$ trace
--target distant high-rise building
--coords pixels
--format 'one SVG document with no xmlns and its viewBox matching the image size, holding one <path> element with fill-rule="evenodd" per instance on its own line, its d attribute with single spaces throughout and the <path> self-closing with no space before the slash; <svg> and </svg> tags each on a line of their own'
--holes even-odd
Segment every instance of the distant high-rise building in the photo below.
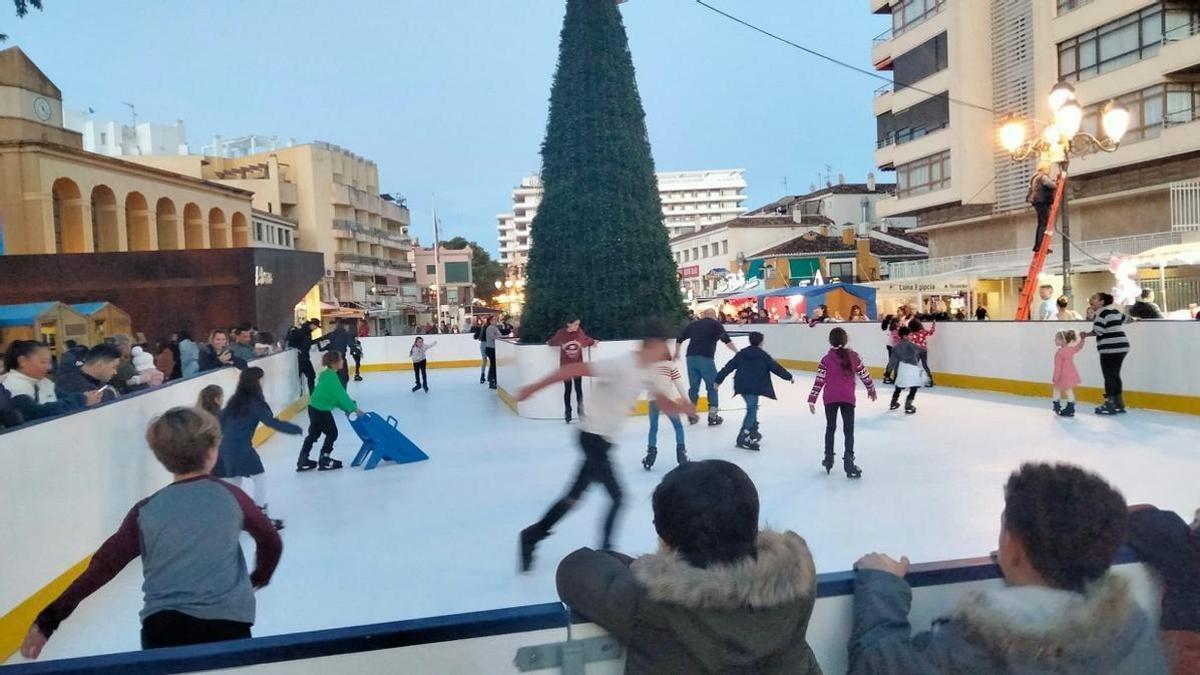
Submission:
<svg viewBox="0 0 1200 675">
<path fill-rule="evenodd" d="M 90 111 L 65 110 L 64 115 L 64 127 L 82 134 L 84 150 L 113 157 L 147 155 L 186 155 L 189 151 L 184 122 L 179 120 L 172 124 L 142 122 L 131 125 L 109 120 L 94 119 Z"/>
<path fill-rule="evenodd" d="M 663 222 L 672 237 L 736 217 L 743 209 L 746 185 L 743 169 L 670 172 L 658 172 L 657 176 L 663 211 Z M 526 262 L 530 245 L 530 228 L 542 197 L 543 189 L 540 176 L 526 176 L 512 192 L 513 212 L 498 215 L 500 263 L 520 266 Z"/>
</svg>

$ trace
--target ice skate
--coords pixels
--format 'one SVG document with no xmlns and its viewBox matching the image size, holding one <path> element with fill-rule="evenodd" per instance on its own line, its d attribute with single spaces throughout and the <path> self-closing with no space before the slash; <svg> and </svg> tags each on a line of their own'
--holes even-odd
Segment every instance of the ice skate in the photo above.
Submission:
<svg viewBox="0 0 1200 675">
<path fill-rule="evenodd" d="M 1060 401 L 1056 400 L 1053 401 L 1052 408 L 1054 413 L 1060 415 L 1062 414 L 1062 407 Z"/>
<path fill-rule="evenodd" d="M 527 572 L 532 568 L 533 560 L 533 556 L 537 543 L 546 537 L 549 533 L 539 529 L 537 525 L 533 525 L 522 530 L 519 536 L 519 551 L 520 559 L 519 564 L 521 572 Z"/>
<path fill-rule="evenodd" d="M 748 429 L 742 428 L 739 433 L 735 443 L 736 447 L 753 451 L 759 451 L 760 449 L 759 445 L 751 440 L 750 438 Z"/>
<path fill-rule="evenodd" d="M 851 479 L 859 479 L 862 475 L 862 470 L 854 464 L 854 456 L 852 452 L 847 452 L 843 457 L 843 467 L 847 477 Z"/>
<path fill-rule="evenodd" d="M 302 472 L 309 471 L 318 467 L 318 463 L 306 457 L 301 457 L 297 464 L 296 472 Z"/>
<path fill-rule="evenodd" d="M 757 422 L 752 425 L 749 431 L 749 437 L 753 442 L 758 443 L 762 440 L 762 435 L 759 431 L 759 426 Z"/>
<path fill-rule="evenodd" d="M 1123 395 L 1120 394 L 1115 397 L 1114 402 L 1114 408 L 1118 414 L 1122 414 L 1127 412 L 1123 399 Z"/>
<path fill-rule="evenodd" d="M 889 406 L 889 410 L 896 410 L 900 408 L 900 405 L 898 401 L 892 400 Z"/>
<path fill-rule="evenodd" d="M 1076 408 L 1074 401 L 1066 403 L 1066 405 L 1059 414 L 1060 416 L 1065 417 L 1074 417 Z"/>
<path fill-rule="evenodd" d="M 354 381 L 359 382 L 363 381 L 363 379 L 360 375 L 356 375 L 354 378 Z"/>
<path fill-rule="evenodd" d="M 657 452 L 656 447 L 650 446 L 652 447 L 648 447 L 646 456 L 643 458 L 642 463 L 643 468 L 648 471 L 651 470 L 656 460 Z"/>
<path fill-rule="evenodd" d="M 416 392 L 421 389 L 421 385 L 418 383 L 413 386 L 411 390 L 412 392 Z"/>
<path fill-rule="evenodd" d="M 1094 409 L 1095 414 L 1102 415 L 1114 415 L 1119 413 L 1113 400 L 1109 398 L 1106 398 L 1103 404 Z"/>
<path fill-rule="evenodd" d="M 904 410 L 905 414 L 911 415 L 917 413 L 917 408 L 910 403 L 905 405 Z"/>
<path fill-rule="evenodd" d="M 681 465 L 686 464 L 689 460 L 686 449 L 686 446 L 683 444 L 678 444 L 676 450 L 677 464 Z"/>
<path fill-rule="evenodd" d="M 835 454 L 831 451 L 826 451 L 822 464 L 826 471 L 827 475 L 831 473 L 832 467 L 833 469 L 835 458 Z"/>
<path fill-rule="evenodd" d="M 687 418 L 689 425 L 694 425 L 698 423 L 700 419 L 698 415 L 692 414 L 688 414 Z"/>
<path fill-rule="evenodd" d="M 429 391 L 428 385 L 426 384 L 425 383 L 422 387 L 423 391 L 426 393 L 430 392 Z"/>
<path fill-rule="evenodd" d="M 708 426 L 717 426 L 723 423 L 723 418 L 721 417 L 715 412 L 710 412 L 707 418 Z"/>
<path fill-rule="evenodd" d="M 265 517 L 266 516 L 274 529 L 277 531 L 284 529 L 284 524 L 283 520 L 270 518 L 266 504 L 259 507 Z"/>
<path fill-rule="evenodd" d="M 333 458 L 328 455 L 322 455 L 317 470 L 320 471 L 327 471 L 341 469 L 343 465 L 341 461 Z"/>
</svg>

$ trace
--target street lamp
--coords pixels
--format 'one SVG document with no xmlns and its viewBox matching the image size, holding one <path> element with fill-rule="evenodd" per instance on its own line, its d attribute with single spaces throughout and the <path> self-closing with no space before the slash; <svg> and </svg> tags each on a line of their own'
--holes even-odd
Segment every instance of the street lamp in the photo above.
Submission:
<svg viewBox="0 0 1200 675">
<path fill-rule="evenodd" d="M 1054 86 L 1049 95 L 1049 104 L 1054 117 L 1053 124 L 1047 124 L 1038 138 L 1026 140 L 1027 122 L 1014 115 L 1002 122 L 999 132 L 1000 143 L 1015 161 L 1036 157 L 1044 161 L 1057 162 L 1066 181 L 1071 154 L 1081 156 L 1095 151 L 1112 152 L 1116 150 L 1129 125 L 1129 112 L 1113 99 L 1101 111 L 1102 138 L 1081 130 L 1084 114 L 1083 108 L 1076 99 L 1074 88 L 1064 80 Z M 1071 297 L 1072 291 L 1068 202 L 1064 186 L 1064 196 L 1060 206 L 1063 266 L 1063 296 Z"/>
</svg>

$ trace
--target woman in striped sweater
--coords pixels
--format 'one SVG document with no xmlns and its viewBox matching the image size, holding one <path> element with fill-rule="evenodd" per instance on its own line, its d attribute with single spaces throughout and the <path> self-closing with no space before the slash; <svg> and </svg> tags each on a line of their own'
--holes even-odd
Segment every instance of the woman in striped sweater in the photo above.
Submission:
<svg viewBox="0 0 1200 675">
<path fill-rule="evenodd" d="M 1120 375 L 1122 364 L 1130 348 L 1130 342 L 1123 328 L 1124 324 L 1132 321 L 1115 305 L 1113 296 L 1107 293 L 1096 293 L 1090 297 L 1089 304 L 1095 315 L 1092 330 L 1081 335 L 1095 337 L 1105 386 L 1105 402 L 1094 410 L 1096 414 L 1111 415 L 1126 412 L 1123 398 L 1122 383 Z"/>
</svg>

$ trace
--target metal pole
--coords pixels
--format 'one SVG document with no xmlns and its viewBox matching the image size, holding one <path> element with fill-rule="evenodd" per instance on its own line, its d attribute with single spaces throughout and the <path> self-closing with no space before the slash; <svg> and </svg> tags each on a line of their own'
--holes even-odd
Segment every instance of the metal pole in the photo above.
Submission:
<svg viewBox="0 0 1200 675">
<path fill-rule="evenodd" d="M 1061 223 L 1060 233 L 1062 238 L 1062 260 L 1063 294 L 1071 303 L 1070 307 L 1074 307 L 1074 299 L 1072 293 L 1072 275 L 1069 214 L 1068 206 L 1069 202 L 1067 181 L 1069 181 L 1068 169 L 1069 160 L 1065 159 L 1060 165 L 1061 170 L 1064 175 L 1064 186 L 1062 200 L 1060 207 Z"/>
</svg>

